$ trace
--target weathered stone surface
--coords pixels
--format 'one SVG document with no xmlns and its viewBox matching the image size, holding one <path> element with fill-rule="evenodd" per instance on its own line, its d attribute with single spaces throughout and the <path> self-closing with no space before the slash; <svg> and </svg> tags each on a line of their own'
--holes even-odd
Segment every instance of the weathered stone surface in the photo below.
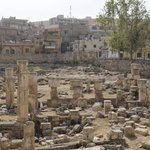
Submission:
<svg viewBox="0 0 150 150">
<path fill-rule="evenodd" d="M 88 140 L 93 141 L 94 135 L 94 128 L 92 127 L 84 127 L 83 130 L 83 140 Z"/>
<path fill-rule="evenodd" d="M 120 130 L 112 130 L 107 134 L 107 138 L 111 140 L 122 139 L 123 137 L 123 132 Z"/>
<path fill-rule="evenodd" d="M 135 136 L 135 132 L 133 127 L 129 126 L 126 126 L 124 129 L 124 133 L 126 137 L 134 137 Z"/>
<path fill-rule="evenodd" d="M 149 133 L 148 129 L 140 128 L 136 128 L 135 131 L 135 133 L 142 134 L 140 135 L 147 136 Z"/>
<path fill-rule="evenodd" d="M 148 141 L 144 141 L 140 143 L 142 143 L 142 147 L 148 150 L 150 149 L 150 140 Z"/>
<path fill-rule="evenodd" d="M 103 107 L 102 109 L 102 103 L 100 102 L 95 102 L 93 106 L 92 105 L 92 110 L 95 111 L 102 111 Z"/>
</svg>

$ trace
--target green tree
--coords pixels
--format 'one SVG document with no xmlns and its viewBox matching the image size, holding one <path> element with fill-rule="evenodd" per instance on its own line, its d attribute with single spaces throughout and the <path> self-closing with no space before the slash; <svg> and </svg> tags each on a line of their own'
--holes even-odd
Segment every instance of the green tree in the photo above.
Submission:
<svg viewBox="0 0 150 150">
<path fill-rule="evenodd" d="M 126 51 L 130 53 L 131 59 L 133 54 L 138 48 L 143 48 L 145 44 L 145 41 L 148 37 L 150 25 L 149 27 L 149 15 L 144 5 L 144 1 L 136 0 L 110 0 L 105 3 L 105 5 L 103 11 L 96 20 L 100 23 L 98 24 L 103 27 L 106 33 L 109 37 L 109 42 L 110 48 L 113 50 L 117 50 L 120 54 L 120 51 Z"/>
</svg>

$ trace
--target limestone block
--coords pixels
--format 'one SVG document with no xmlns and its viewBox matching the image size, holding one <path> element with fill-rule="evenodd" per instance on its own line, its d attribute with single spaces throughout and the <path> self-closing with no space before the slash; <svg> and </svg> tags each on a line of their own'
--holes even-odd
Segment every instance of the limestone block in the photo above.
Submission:
<svg viewBox="0 0 150 150">
<path fill-rule="evenodd" d="M 29 112 L 36 111 L 38 107 L 37 104 L 37 100 L 35 95 L 31 94 L 30 93 L 28 97 L 28 101 L 29 109 L 28 107 L 29 111 Z"/>
<path fill-rule="evenodd" d="M 17 140 L 19 139 L 15 140 L 11 140 L 10 147 L 10 149 L 17 149 L 22 147 L 22 140 Z"/>
<path fill-rule="evenodd" d="M 108 119 L 111 120 L 117 120 L 117 114 L 115 112 L 111 111 L 108 113 Z"/>
<path fill-rule="evenodd" d="M 87 105 L 87 100 L 81 97 L 79 97 L 73 104 L 77 107 L 86 107 Z"/>
<path fill-rule="evenodd" d="M 150 140 L 148 141 L 144 141 L 140 142 L 142 143 L 142 147 L 148 150 L 150 149 Z"/>
<path fill-rule="evenodd" d="M 5 77 L 8 78 L 12 78 L 13 76 L 13 72 L 14 74 L 13 69 L 12 67 L 8 67 L 10 68 L 6 68 L 5 71 Z"/>
<path fill-rule="evenodd" d="M 0 139 L 0 145 L 1 143 L 0 147 L 1 145 L 1 150 L 8 150 L 8 149 L 10 145 L 9 139 L 8 138 L 4 138 L 4 137 Z"/>
<path fill-rule="evenodd" d="M 134 128 L 135 128 L 135 122 L 133 121 L 127 121 L 126 124 L 126 126 L 130 126 Z"/>
<path fill-rule="evenodd" d="M 120 74 L 122 75 L 118 75 L 117 84 L 118 85 L 123 86 L 123 82 L 125 77 L 123 76 L 125 75 Z"/>
<path fill-rule="evenodd" d="M 74 87 L 73 92 L 73 98 L 76 99 L 77 99 L 82 96 L 82 91 L 81 87 Z"/>
<path fill-rule="evenodd" d="M 124 131 L 125 136 L 128 137 L 135 137 L 135 132 L 133 127 L 129 126 L 125 126 Z"/>
<path fill-rule="evenodd" d="M 107 138 L 111 140 L 113 140 L 122 139 L 123 137 L 123 132 L 120 130 L 112 130 L 107 134 Z"/>
<path fill-rule="evenodd" d="M 127 74 L 127 79 L 131 79 L 129 80 L 133 79 L 133 75 L 131 74 Z"/>
<path fill-rule="evenodd" d="M 92 127 L 84 127 L 83 130 L 83 140 L 88 140 L 93 141 L 94 137 L 94 128 Z"/>
<path fill-rule="evenodd" d="M 136 115 L 132 115 L 130 118 L 130 120 L 134 121 L 135 123 L 139 123 L 140 121 L 140 116 Z"/>
<path fill-rule="evenodd" d="M 79 110 L 71 110 L 69 111 L 70 119 L 75 121 L 78 122 L 80 117 L 79 114 Z"/>
<path fill-rule="evenodd" d="M 102 107 L 103 104 L 100 102 L 95 102 L 93 106 L 92 105 L 92 110 L 96 112 L 97 111 L 102 111 L 103 108 Z"/>
<path fill-rule="evenodd" d="M 60 87 L 60 79 L 58 78 L 52 78 L 48 80 L 48 83 L 49 87 Z"/>
<path fill-rule="evenodd" d="M 131 66 L 131 73 L 134 77 L 134 75 L 139 75 L 140 73 L 140 65 L 135 63 L 132 63 Z"/>
<path fill-rule="evenodd" d="M 147 80 L 145 79 L 141 79 L 137 80 L 137 81 L 139 89 L 140 88 L 146 88 L 147 84 Z"/>
<path fill-rule="evenodd" d="M 102 80 L 98 80 L 94 82 L 94 89 L 97 90 L 103 90 L 103 81 Z"/>
<path fill-rule="evenodd" d="M 127 108 L 121 107 L 123 108 L 119 108 L 117 112 L 118 114 L 118 116 L 126 117 L 127 116 L 126 109 Z"/>
<path fill-rule="evenodd" d="M 72 80 L 70 83 L 70 90 L 72 90 L 76 87 L 81 87 L 82 90 L 83 86 L 83 82 L 80 80 Z"/>
<path fill-rule="evenodd" d="M 134 75 L 133 79 L 135 80 L 139 80 L 140 79 L 140 75 Z"/>
<path fill-rule="evenodd" d="M 124 123 L 125 121 L 125 117 L 119 116 L 118 115 L 117 120 L 119 123 Z"/>
<path fill-rule="evenodd" d="M 145 136 L 147 136 L 149 133 L 148 129 L 140 128 L 136 128 L 135 131 L 135 133 Z"/>
<path fill-rule="evenodd" d="M 38 93 L 38 89 L 37 78 L 37 73 L 35 72 L 30 72 L 29 75 L 29 84 L 28 82 L 29 86 L 28 84 L 29 88 L 29 94 L 34 94 L 36 97 Z"/>
<path fill-rule="evenodd" d="M 18 69 L 18 73 L 27 73 L 28 71 L 28 60 L 18 60 L 17 63 Z"/>
<path fill-rule="evenodd" d="M 34 126 L 35 128 L 34 122 L 30 121 L 27 121 L 25 125 L 24 126 L 24 135 L 22 145 L 23 150 L 32 150 L 30 149 L 34 150 L 35 148 L 35 144 L 34 133 L 35 135 Z"/>
<path fill-rule="evenodd" d="M 51 92 L 50 90 L 51 98 L 52 99 L 57 99 L 58 97 L 57 87 L 51 87 Z"/>
<path fill-rule="evenodd" d="M 105 114 L 108 114 L 109 111 L 111 111 L 111 100 L 104 100 L 104 110 Z"/>
</svg>

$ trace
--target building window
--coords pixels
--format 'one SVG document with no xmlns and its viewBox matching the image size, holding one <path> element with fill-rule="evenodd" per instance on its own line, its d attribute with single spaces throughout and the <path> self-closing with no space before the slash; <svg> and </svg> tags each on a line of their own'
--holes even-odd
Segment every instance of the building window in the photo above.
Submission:
<svg viewBox="0 0 150 150">
<path fill-rule="evenodd" d="M 96 48 L 96 45 L 93 45 L 94 48 Z"/>
<path fill-rule="evenodd" d="M 84 48 L 87 48 L 87 45 L 84 45 Z"/>
<path fill-rule="evenodd" d="M 137 57 L 139 58 L 143 56 L 142 55 L 141 53 L 137 53 Z"/>
<path fill-rule="evenodd" d="M 29 51 L 29 48 L 26 48 L 25 51 L 27 53 L 29 53 L 30 49 Z"/>
<path fill-rule="evenodd" d="M 150 58 L 150 53 L 148 53 L 148 58 Z"/>
<path fill-rule="evenodd" d="M 68 30 L 64 30 L 64 34 L 68 34 L 70 32 Z"/>
<path fill-rule="evenodd" d="M 9 49 L 6 49 L 6 52 L 4 53 L 9 54 Z"/>
<path fill-rule="evenodd" d="M 15 54 L 15 50 L 13 49 L 11 49 L 10 52 L 10 54 Z"/>
</svg>

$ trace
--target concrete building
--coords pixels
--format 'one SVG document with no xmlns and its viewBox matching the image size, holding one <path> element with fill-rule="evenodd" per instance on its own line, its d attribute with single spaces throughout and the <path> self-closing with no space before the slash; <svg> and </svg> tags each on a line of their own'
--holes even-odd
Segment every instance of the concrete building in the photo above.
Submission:
<svg viewBox="0 0 150 150">
<path fill-rule="evenodd" d="M 24 19 L 16 19 L 16 17 L 11 17 L 9 18 L 2 18 L 1 21 L 1 25 L 5 27 L 12 27 L 17 29 L 21 29 L 26 28 L 28 20 Z"/>
<path fill-rule="evenodd" d="M 81 35 L 85 35 L 88 34 L 88 30 L 87 26 L 83 25 L 85 24 L 80 24 L 70 23 L 68 24 L 63 24 L 53 25 L 48 27 L 48 32 L 51 33 L 55 31 L 55 33 L 56 31 L 58 35 L 59 34 L 62 38 L 61 52 L 71 51 L 72 50 L 72 46 L 69 44 L 72 42 L 79 39 Z"/>
<path fill-rule="evenodd" d="M 89 19 L 89 17 L 84 19 L 79 19 L 71 17 L 65 18 L 64 15 L 57 15 L 59 16 L 49 19 L 49 25 L 64 24 L 72 23 L 81 24 L 87 24 Z"/>
<path fill-rule="evenodd" d="M 40 35 L 36 35 L 34 36 L 35 52 L 38 53 L 56 53 L 61 52 L 61 46 L 62 38 L 58 35 L 48 35 L 48 33 L 46 34 Z"/>
<path fill-rule="evenodd" d="M 2 43 L 0 44 L 1 50 L 1 54 L 9 55 L 14 54 L 14 55 L 19 54 L 34 54 L 35 52 L 35 48 L 34 43 Z"/>
</svg>

